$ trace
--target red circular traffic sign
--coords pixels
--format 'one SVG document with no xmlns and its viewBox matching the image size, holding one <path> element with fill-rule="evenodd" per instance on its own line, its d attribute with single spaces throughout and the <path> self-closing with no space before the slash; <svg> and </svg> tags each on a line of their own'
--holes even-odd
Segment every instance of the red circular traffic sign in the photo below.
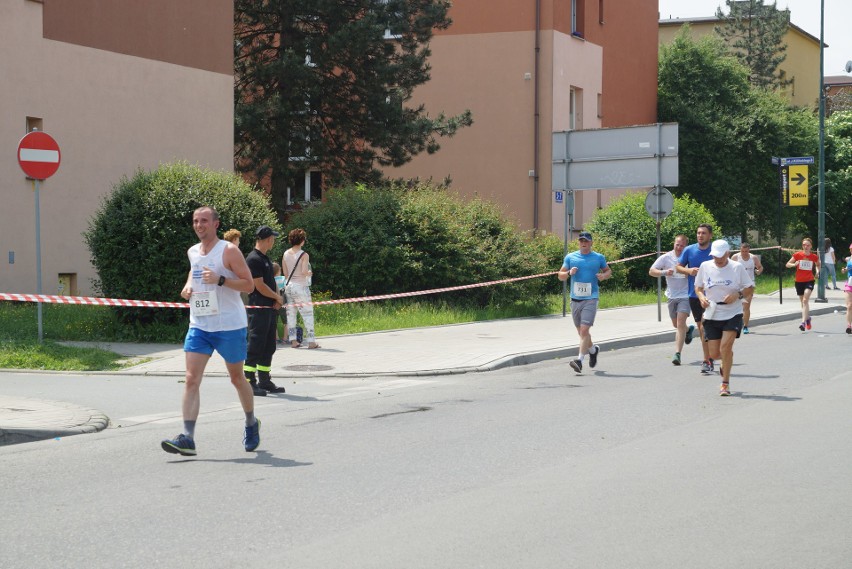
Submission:
<svg viewBox="0 0 852 569">
<path fill-rule="evenodd" d="M 25 135 L 19 143 L 17 152 L 18 162 L 21 168 L 28 177 L 38 180 L 43 180 L 55 174 L 59 167 L 61 159 L 60 149 L 56 141 L 46 133 L 38 131 L 34 131 Z"/>
</svg>

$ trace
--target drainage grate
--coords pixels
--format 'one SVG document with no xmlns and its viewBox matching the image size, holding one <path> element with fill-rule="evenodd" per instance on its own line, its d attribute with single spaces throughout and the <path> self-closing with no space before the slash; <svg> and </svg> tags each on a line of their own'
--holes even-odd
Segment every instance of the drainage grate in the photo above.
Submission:
<svg viewBox="0 0 852 569">
<path fill-rule="evenodd" d="M 290 366 L 285 366 L 284 369 L 290 371 L 328 371 L 334 369 L 333 366 L 323 365 L 294 365 Z"/>
</svg>

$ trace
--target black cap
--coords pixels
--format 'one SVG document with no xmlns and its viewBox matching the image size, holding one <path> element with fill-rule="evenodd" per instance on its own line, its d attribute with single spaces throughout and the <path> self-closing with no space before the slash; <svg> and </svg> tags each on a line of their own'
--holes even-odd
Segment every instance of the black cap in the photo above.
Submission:
<svg viewBox="0 0 852 569">
<path fill-rule="evenodd" d="M 266 239 L 272 236 L 278 237 L 279 233 L 275 231 L 270 227 L 265 225 L 259 227 L 256 233 L 256 239 L 261 240 Z"/>
<path fill-rule="evenodd" d="M 583 240 L 583 239 L 587 240 L 592 241 L 592 236 L 590 232 L 584 232 L 586 231 L 579 233 L 578 239 Z"/>
</svg>

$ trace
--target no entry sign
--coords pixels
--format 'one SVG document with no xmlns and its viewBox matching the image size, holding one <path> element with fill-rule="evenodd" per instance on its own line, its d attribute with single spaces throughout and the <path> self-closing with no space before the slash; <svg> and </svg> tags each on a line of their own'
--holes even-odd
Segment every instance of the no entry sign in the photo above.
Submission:
<svg viewBox="0 0 852 569">
<path fill-rule="evenodd" d="M 38 180 L 43 180 L 55 174 L 59 167 L 61 159 L 60 150 L 56 141 L 46 133 L 38 131 L 33 131 L 24 136 L 18 144 L 18 161 L 21 168 L 28 177 Z"/>
</svg>

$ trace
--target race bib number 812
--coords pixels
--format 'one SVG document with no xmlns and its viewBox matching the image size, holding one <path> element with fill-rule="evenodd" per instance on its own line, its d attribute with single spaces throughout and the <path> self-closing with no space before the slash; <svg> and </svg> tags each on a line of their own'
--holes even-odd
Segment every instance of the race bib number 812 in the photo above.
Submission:
<svg viewBox="0 0 852 569">
<path fill-rule="evenodd" d="M 208 316 L 219 314 L 218 304 L 218 300 L 215 289 L 210 291 L 193 292 L 190 298 L 190 310 L 194 316 Z"/>
</svg>

